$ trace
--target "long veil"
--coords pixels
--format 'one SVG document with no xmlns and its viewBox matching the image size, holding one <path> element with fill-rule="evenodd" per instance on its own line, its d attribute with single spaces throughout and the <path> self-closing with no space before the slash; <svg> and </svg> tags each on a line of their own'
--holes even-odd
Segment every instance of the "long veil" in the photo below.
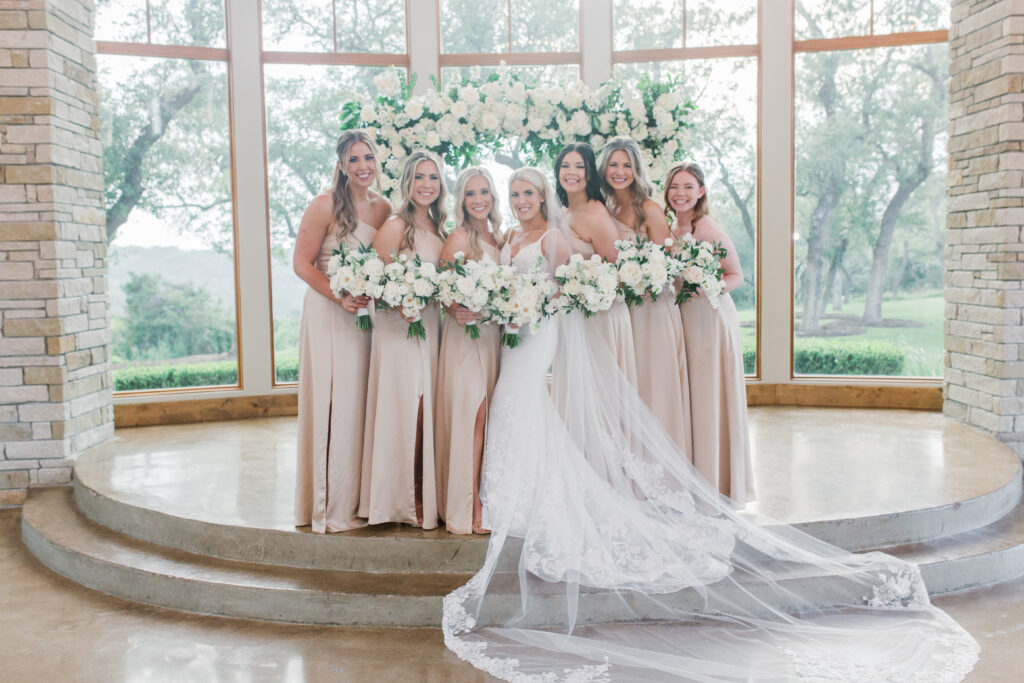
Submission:
<svg viewBox="0 0 1024 683">
<path fill-rule="evenodd" d="M 512 681 L 860 681 L 960 681 L 973 667 L 980 648 L 971 636 L 931 603 L 917 566 L 881 553 L 852 554 L 782 524 L 740 513 L 697 474 L 617 368 L 613 354 L 600 340 L 586 336 L 582 314 L 572 313 L 546 323 L 517 349 L 505 351 L 489 418 L 482 495 L 491 535 L 484 565 L 470 581 L 445 598 L 442 625 L 446 645 L 462 659 L 502 679 Z M 553 374 L 550 397 L 544 382 L 549 363 Z"/>
</svg>

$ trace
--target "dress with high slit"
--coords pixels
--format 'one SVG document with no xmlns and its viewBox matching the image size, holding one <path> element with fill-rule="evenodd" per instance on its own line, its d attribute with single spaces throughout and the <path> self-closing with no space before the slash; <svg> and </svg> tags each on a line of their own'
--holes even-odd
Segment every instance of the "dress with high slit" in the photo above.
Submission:
<svg viewBox="0 0 1024 683">
<path fill-rule="evenodd" d="M 298 422 L 295 503 L 295 522 L 297 526 L 311 525 L 316 533 L 344 531 L 363 526 L 367 523 L 358 516 L 367 381 L 372 334 L 357 327 L 355 315 L 348 313 L 340 305 L 309 288 L 304 299 L 300 328 L 298 389 Z M 325 237 L 316 261 L 317 269 L 326 274 L 328 260 L 341 242 L 333 228 Z M 361 220 L 355 230 L 343 239 L 352 248 L 372 244 L 376 230 Z"/>
<path fill-rule="evenodd" d="M 366 399 L 366 415 L 362 455 L 362 472 L 359 515 L 371 524 L 398 522 L 418 525 L 421 514 L 423 529 L 436 528 L 438 514 L 434 456 L 433 397 L 440 338 L 440 313 L 436 303 L 430 303 L 421 314 L 426 333 L 426 339 L 407 338 L 409 323 L 396 311 L 381 309 L 377 311 L 370 355 Z M 413 251 L 407 248 L 400 253 L 419 255 L 423 261 L 438 264 L 443 244 L 442 239 L 428 231 L 416 229 Z M 418 415 L 422 405 L 421 435 L 422 447 L 420 457 L 416 453 Z"/>
</svg>

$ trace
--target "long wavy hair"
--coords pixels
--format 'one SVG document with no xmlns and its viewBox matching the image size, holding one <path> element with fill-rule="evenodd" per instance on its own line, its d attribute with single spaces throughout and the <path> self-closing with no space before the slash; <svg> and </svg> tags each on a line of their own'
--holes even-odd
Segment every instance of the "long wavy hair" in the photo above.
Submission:
<svg viewBox="0 0 1024 683">
<path fill-rule="evenodd" d="M 696 203 L 693 210 L 693 217 L 691 223 L 695 226 L 698 221 L 709 213 L 709 204 L 705 182 L 705 174 L 701 167 L 693 162 L 678 162 L 669 167 L 664 185 L 664 192 L 663 197 L 665 205 L 665 215 L 671 224 L 674 214 L 668 199 L 669 187 L 675 175 L 684 171 L 692 175 L 697 181 L 699 186 L 705 190 L 703 194 Z"/>
<path fill-rule="evenodd" d="M 356 144 L 362 142 L 369 147 L 376 163 L 375 177 L 378 195 L 381 193 L 380 182 L 380 167 L 378 150 L 372 137 L 364 131 L 356 129 L 344 132 L 338 139 L 336 146 L 337 161 L 332 182 L 333 221 L 338 239 L 342 240 L 356 229 L 358 222 L 358 217 L 349 186 L 349 176 L 343 169 L 352 147 Z"/>
<path fill-rule="evenodd" d="M 646 217 L 643 207 L 644 202 L 653 196 L 654 188 L 647 176 L 647 170 L 638 144 L 631 138 L 624 135 L 611 138 L 602 150 L 598 163 L 598 171 L 606 198 L 606 203 L 613 215 L 619 208 L 615 191 L 607 182 L 607 173 L 611 155 L 616 151 L 622 150 L 628 155 L 633 171 L 633 181 L 629 189 L 634 216 L 632 228 L 640 235 L 647 236 Z"/>
<path fill-rule="evenodd" d="M 598 174 L 594 150 L 589 143 L 582 142 L 568 144 L 561 150 L 554 163 L 555 189 L 559 200 L 562 206 L 568 206 L 568 198 L 567 193 L 561 185 L 559 179 L 559 172 L 562 161 L 570 152 L 576 152 L 580 154 L 583 160 L 585 168 L 585 191 L 588 200 L 604 201 L 601 189 L 601 181 Z"/>
<path fill-rule="evenodd" d="M 447 212 L 444 205 L 447 196 L 447 192 L 444 180 L 444 168 L 443 163 L 437 155 L 429 151 L 421 150 L 410 154 L 405 163 L 399 184 L 400 192 L 400 199 L 395 213 L 403 222 L 406 226 L 400 246 L 400 250 L 414 248 L 415 234 L 414 218 L 415 206 L 413 199 L 412 187 L 416 168 L 422 161 L 431 161 L 436 165 L 440 180 L 440 189 L 438 197 L 433 201 L 428 209 L 429 217 L 439 231 L 447 219 Z"/>
<path fill-rule="evenodd" d="M 502 242 L 499 229 L 501 224 L 500 201 L 495 191 L 495 186 L 492 176 L 486 169 L 476 166 L 470 166 L 463 170 L 458 177 L 453 190 L 454 200 L 454 230 L 463 229 L 468 235 L 470 247 L 470 258 L 479 259 L 482 255 L 479 230 L 472 222 L 465 207 L 466 189 L 469 180 L 474 177 L 479 176 L 483 177 L 487 183 L 492 199 L 492 205 L 487 218 L 492 234 L 500 249 Z"/>
</svg>

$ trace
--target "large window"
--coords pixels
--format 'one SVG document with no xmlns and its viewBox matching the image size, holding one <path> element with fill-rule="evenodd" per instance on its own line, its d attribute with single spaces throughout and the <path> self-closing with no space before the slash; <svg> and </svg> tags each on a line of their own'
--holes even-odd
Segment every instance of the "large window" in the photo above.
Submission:
<svg viewBox="0 0 1024 683">
<path fill-rule="evenodd" d="M 797 7 L 796 31 L 807 43 L 798 45 L 795 61 L 794 372 L 798 374 L 941 376 L 943 364 L 943 262 L 945 211 L 946 123 L 948 115 L 948 49 L 943 33 L 908 35 L 903 46 L 872 46 L 872 33 L 942 28 L 949 5 L 927 0 L 896 2 L 813 2 L 801 0 Z"/>
<path fill-rule="evenodd" d="M 110 253 L 109 279 L 113 335 L 112 356 L 115 390 L 124 391 L 239 384 L 235 273 L 231 138 L 230 131 L 225 17 L 222 3 L 185 1 L 153 3 L 142 0 L 130 3 L 101 0 L 97 3 L 96 34 L 99 44 L 98 73 L 106 197 L 106 222 Z"/>
<path fill-rule="evenodd" d="M 758 113 L 757 0 L 738 0 L 731 2 L 701 2 L 697 0 L 648 0 L 641 3 L 619 0 L 615 1 L 615 78 L 627 82 L 648 78 L 659 80 L 678 77 L 682 94 L 695 105 L 686 156 L 700 164 L 705 171 L 711 214 L 730 236 L 739 255 L 746 283 L 731 293 L 740 316 L 746 374 L 756 373 L 757 323 L 757 173 Z M 703 51 L 691 48 L 726 45 L 713 59 L 700 56 Z M 657 61 L 634 61 L 657 56 Z M 660 187 L 664 178 L 654 178 Z"/>
<path fill-rule="evenodd" d="M 404 4 L 403 0 L 362 0 L 339 3 L 314 3 L 295 0 L 264 0 L 262 20 L 268 202 L 271 240 L 271 271 L 273 322 L 274 381 L 281 384 L 297 380 L 299 326 L 306 285 L 293 273 L 292 254 L 301 216 L 312 198 L 330 187 L 334 166 L 336 141 L 340 133 L 340 114 L 344 103 L 362 96 L 375 96 L 374 78 L 390 65 L 407 62 Z M 380 65 L 365 65 L 368 60 Z"/>
</svg>

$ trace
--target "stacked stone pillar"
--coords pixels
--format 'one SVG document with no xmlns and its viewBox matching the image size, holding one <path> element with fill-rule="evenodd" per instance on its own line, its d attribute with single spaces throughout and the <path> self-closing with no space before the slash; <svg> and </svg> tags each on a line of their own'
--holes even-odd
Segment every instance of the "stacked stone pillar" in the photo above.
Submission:
<svg viewBox="0 0 1024 683">
<path fill-rule="evenodd" d="M 20 504 L 31 486 L 68 483 L 74 456 L 113 434 L 112 392 L 108 359 L 110 340 L 106 278 L 106 243 L 95 51 L 92 35 L 93 0 L 1 0 L 0 5 L 0 326 L 0 505 Z"/>
<path fill-rule="evenodd" d="M 944 413 L 999 437 L 1024 458 L 1024 247 L 1024 47 L 1024 4 L 1017 0 L 953 0 L 950 36 L 951 71 L 947 238 L 945 283 L 946 291 Z"/>
</svg>

